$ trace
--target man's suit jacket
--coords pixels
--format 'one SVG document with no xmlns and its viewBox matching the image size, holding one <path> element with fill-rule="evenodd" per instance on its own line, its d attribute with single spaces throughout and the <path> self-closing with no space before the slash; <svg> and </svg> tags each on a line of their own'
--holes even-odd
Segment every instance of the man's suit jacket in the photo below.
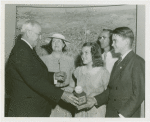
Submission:
<svg viewBox="0 0 150 122">
<path fill-rule="evenodd" d="M 6 81 L 9 85 L 11 88 L 10 94 L 11 98 L 10 105 L 8 113 L 8 116 L 25 117 L 25 116 L 32 117 L 45 117 L 50 115 L 51 109 L 51 105 L 53 102 L 58 103 L 63 93 L 62 89 L 57 88 L 52 84 L 53 80 L 53 77 L 54 73 L 52 73 L 48 72 L 48 70 L 46 66 L 38 56 L 35 51 L 32 50 L 27 43 L 21 40 L 20 40 L 18 41 L 17 41 L 13 49 L 12 50 L 7 63 L 6 70 Z"/>
<path fill-rule="evenodd" d="M 137 55 L 132 51 L 127 54 L 127 55 L 119 64 L 115 63 L 111 74 L 109 83 L 107 88 L 102 94 L 95 96 L 96 99 L 98 103 L 98 105 L 97 107 L 104 104 L 107 104 L 106 113 L 106 117 L 119 117 L 118 113 L 122 114 L 125 117 L 140 117 L 140 111 L 141 103 L 144 101 L 145 97 L 145 62 L 142 58 Z"/>
</svg>

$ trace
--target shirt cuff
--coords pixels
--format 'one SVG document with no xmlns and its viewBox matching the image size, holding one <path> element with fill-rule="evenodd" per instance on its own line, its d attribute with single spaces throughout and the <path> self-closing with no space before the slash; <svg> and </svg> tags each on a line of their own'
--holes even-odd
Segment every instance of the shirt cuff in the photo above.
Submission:
<svg viewBox="0 0 150 122">
<path fill-rule="evenodd" d="M 55 80 L 55 72 L 53 77 L 54 79 L 54 85 L 57 84 L 57 80 Z"/>
<path fill-rule="evenodd" d="M 94 96 L 94 100 L 95 104 L 93 105 L 98 105 L 97 101 Z"/>
<path fill-rule="evenodd" d="M 123 115 L 119 114 L 118 114 L 120 118 L 125 118 Z"/>
</svg>

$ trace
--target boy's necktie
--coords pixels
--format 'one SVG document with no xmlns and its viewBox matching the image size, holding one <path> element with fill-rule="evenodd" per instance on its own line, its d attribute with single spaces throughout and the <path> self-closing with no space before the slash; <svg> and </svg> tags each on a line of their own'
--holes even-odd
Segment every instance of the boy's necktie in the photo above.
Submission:
<svg viewBox="0 0 150 122">
<path fill-rule="evenodd" d="M 122 61 L 122 57 L 120 56 L 118 60 L 117 65 Z"/>
<path fill-rule="evenodd" d="M 106 61 L 107 53 L 104 53 L 104 67 L 106 67 Z"/>
</svg>

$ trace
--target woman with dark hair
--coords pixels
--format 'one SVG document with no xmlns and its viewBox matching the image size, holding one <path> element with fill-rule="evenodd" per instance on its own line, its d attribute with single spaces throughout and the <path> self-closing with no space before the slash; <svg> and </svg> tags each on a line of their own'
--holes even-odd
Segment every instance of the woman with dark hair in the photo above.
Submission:
<svg viewBox="0 0 150 122">
<path fill-rule="evenodd" d="M 52 72 L 56 72 L 63 71 L 67 73 L 66 83 L 68 84 L 69 82 L 69 85 L 65 87 L 62 87 L 61 86 L 60 83 L 62 81 L 58 81 L 54 80 L 54 84 L 56 87 L 61 87 L 61 88 L 61 89 L 65 91 L 72 92 L 73 92 L 73 87 L 74 89 L 75 84 L 72 78 L 72 74 L 74 67 L 74 62 L 73 58 L 70 57 L 64 54 L 65 50 L 66 52 L 65 46 L 66 48 L 66 43 L 69 43 L 69 41 L 65 39 L 65 37 L 61 34 L 52 34 L 54 35 L 50 36 L 51 40 L 49 44 L 49 48 L 46 49 L 48 49 L 49 55 L 47 55 L 40 57 L 46 65 L 49 71 Z M 53 109 L 52 110 L 50 117 L 72 117 L 71 111 L 75 108 L 68 104 L 62 101 L 57 105 L 53 107 L 55 108 Z"/>
<path fill-rule="evenodd" d="M 103 61 L 101 56 L 101 52 L 99 47 L 97 43 L 91 42 L 87 42 L 83 45 L 81 54 L 82 64 L 84 64 L 80 67 L 77 67 L 75 71 L 74 70 L 74 75 L 77 80 L 77 86 L 81 86 L 83 90 L 86 94 L 88 96 L 92 96 L 92 97 L 101 93 L 106 89 L 108 84 L 109 78 L 109 72 L 103 66 Z M 106 109 L 106 105 L 104 105 L 98 108 L 94 107 L 92 109 L 88 110 L 77 111 L 75 114 L 75 117 L 105 117 Z"/>
<path fill-rule="evenodd" d="M 111 72 L 114 64 L 118 59 L 118 54 L 115 53 L 112 45 L 112 30 L 108 29 L 103 29 L 103 30 L 98 38 L 97 42 L 101 48 L 102 50 L 102 58 L 104 62 L 104 67 L 106 67 L 106 68 L 109 72 L 110 74 Z"/>
</svg>

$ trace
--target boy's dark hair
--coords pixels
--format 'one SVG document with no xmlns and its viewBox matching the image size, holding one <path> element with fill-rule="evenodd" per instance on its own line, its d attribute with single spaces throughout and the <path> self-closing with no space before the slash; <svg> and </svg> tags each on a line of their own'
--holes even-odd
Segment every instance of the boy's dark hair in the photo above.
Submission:
<svg viewBox="0 0 150 122">
<path fill-rule="evenodd" d="M 126 27 L 121 27 L 114 29 L 112 32 L 112 34 L 116 34 L 124 38 L 129 38 L 130 40 L 130 48 L 132 46 L 134 39 L 134 34 L 132 30 L 130 28 Z"/>
</svg>

